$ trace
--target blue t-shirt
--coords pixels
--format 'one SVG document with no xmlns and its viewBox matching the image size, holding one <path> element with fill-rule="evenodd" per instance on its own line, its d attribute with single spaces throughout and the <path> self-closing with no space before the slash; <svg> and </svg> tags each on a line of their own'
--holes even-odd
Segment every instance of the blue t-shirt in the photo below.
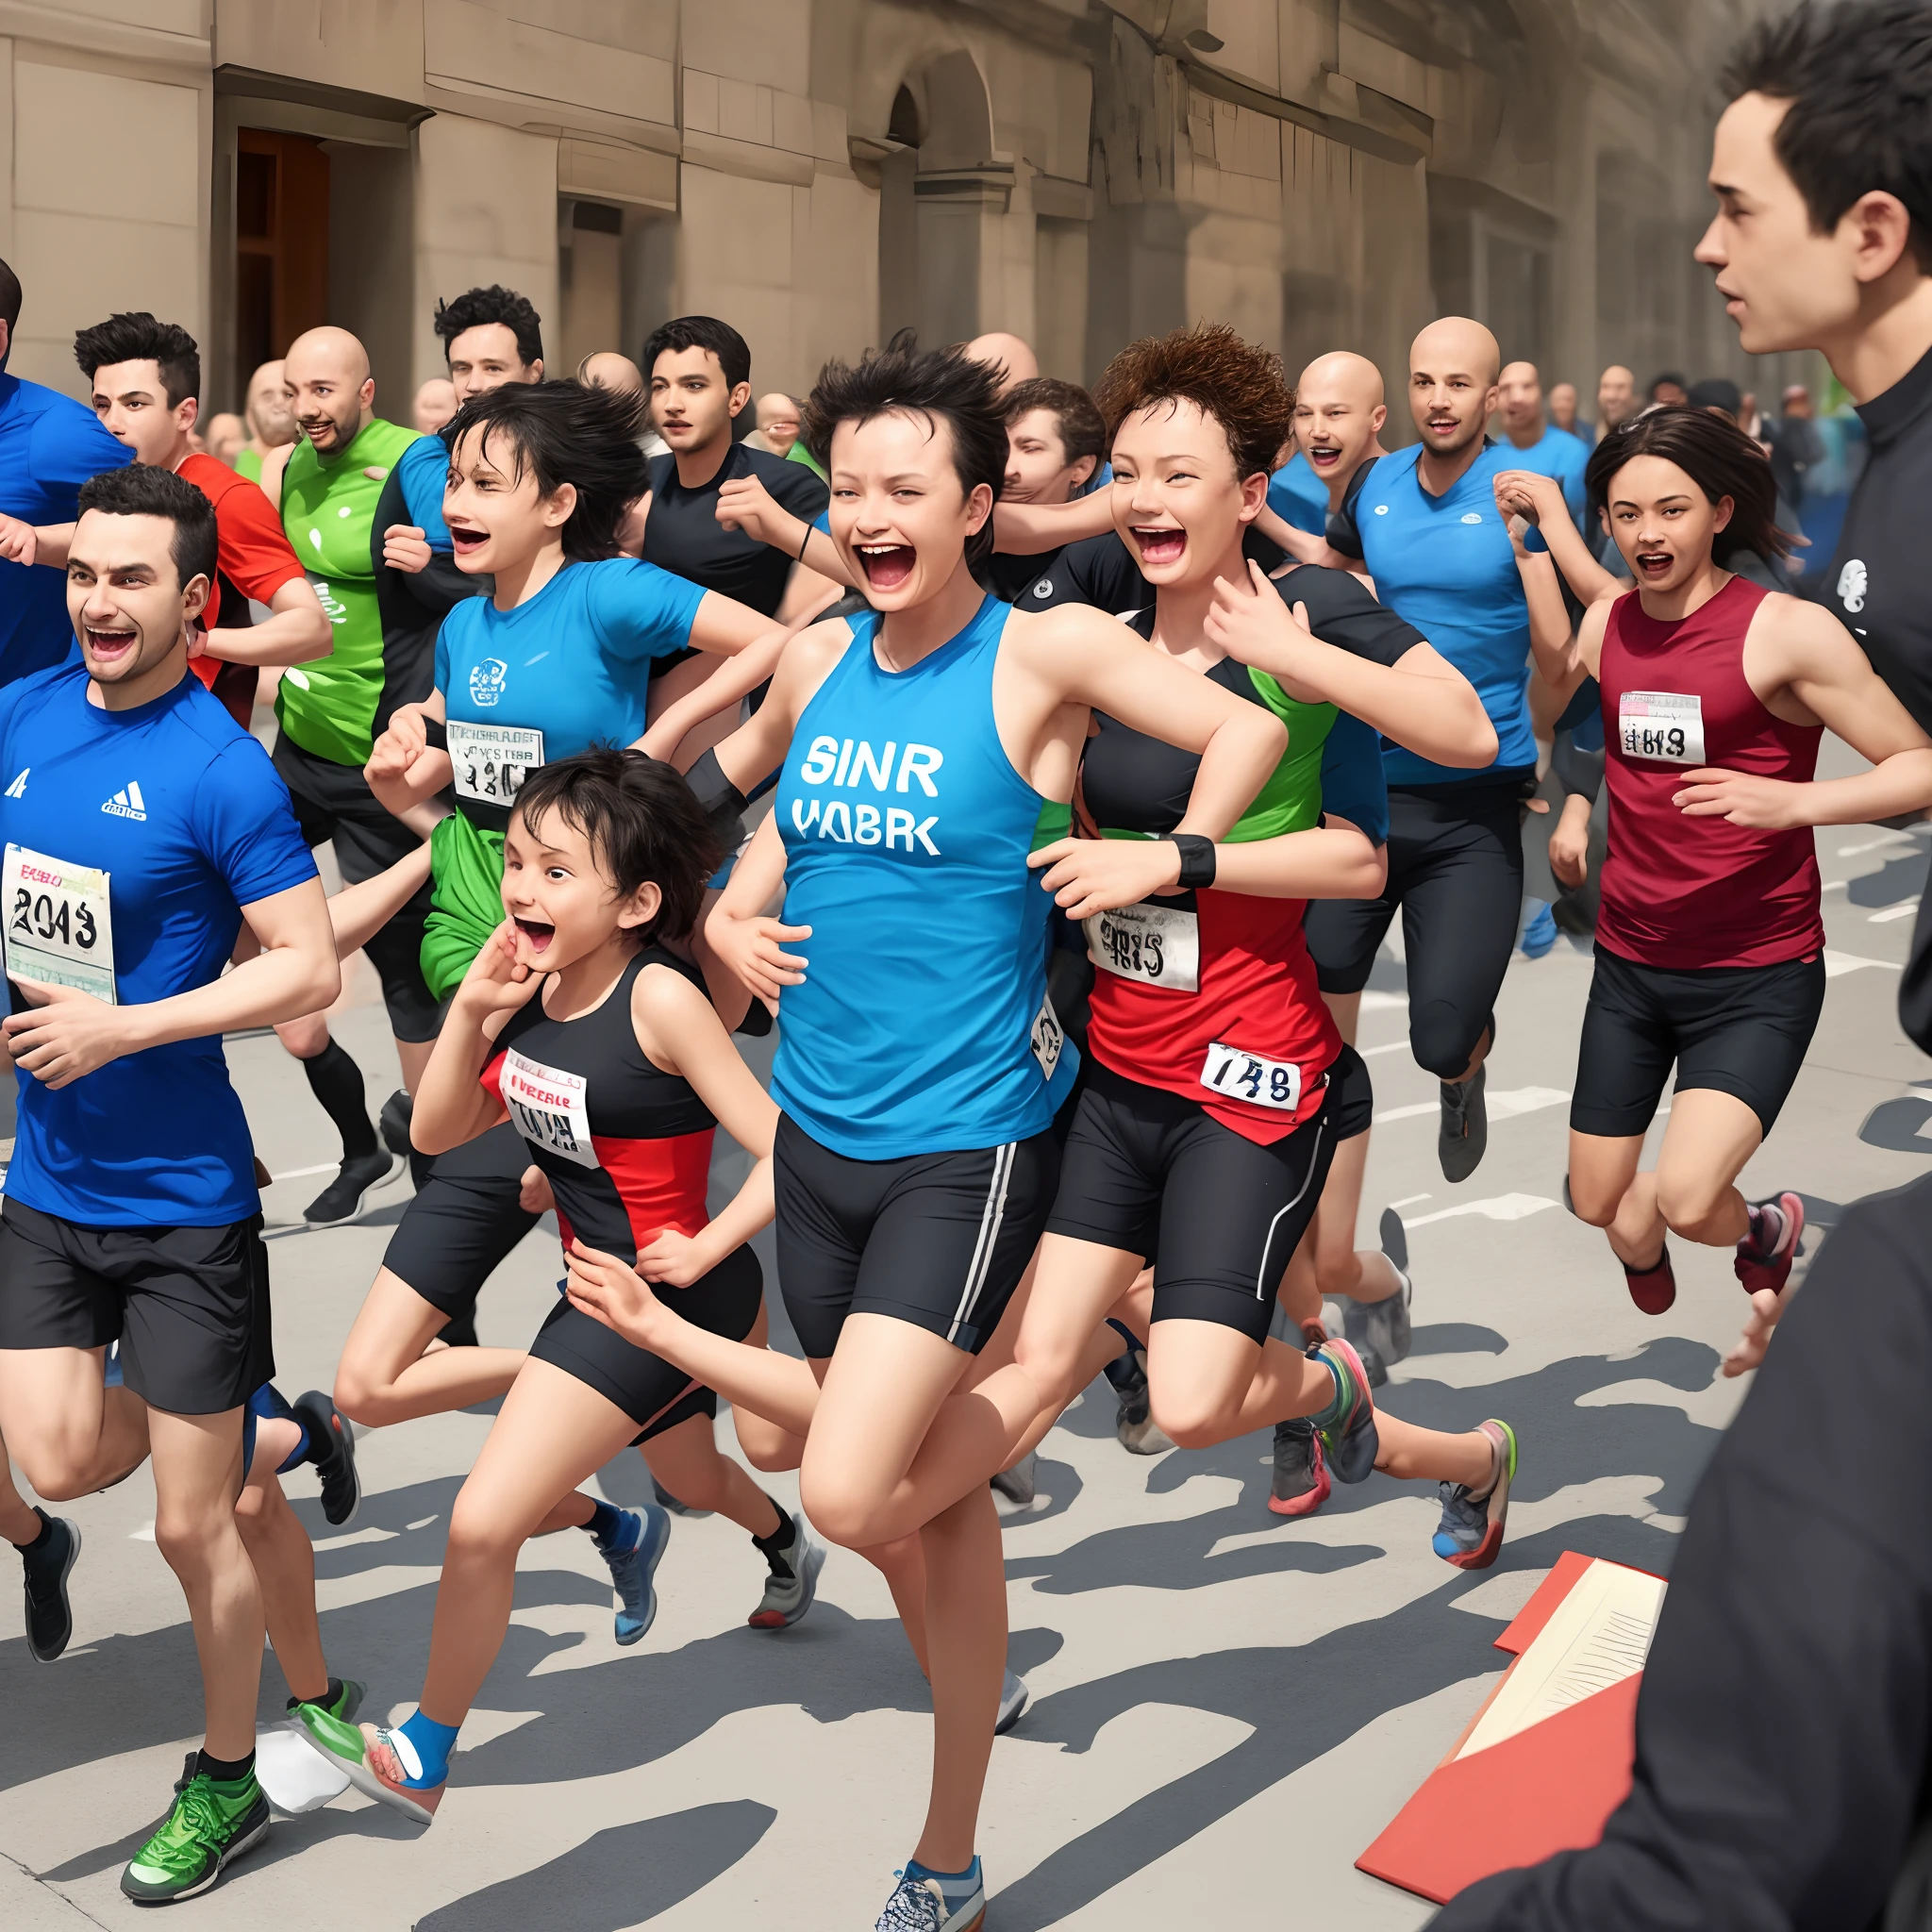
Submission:
<svg viewBox="0 0 1932 1932">
<path fill-rule="evenodd" d="M 78 487 L 97 473 L 121 467 L 132 459 L 132 451 L 106 431 L 90 408 L 52 390 L 0 372 L 0 513 L 36 525 L 68 523 L 75 518 Z M 65 572 L 0 560 L 0 686 L 65 661 L 75 645 L 67 610 Z"/>
<path fill-rule="evenodd" d="M 641 559 L 619 558 L 566 564 L 534 597 L 507 612 L 480 595 L 463 602 L 443 619 L 436 643 L 434 684 L 444 694 L 458 801 L 481 806 L 480 822 L 498 825 L 525 768 L 577 754 L 599 742 L 632 743 L 644 732 L 650 662 L 686 648 L 705 590 Z M 478 760 L 475 777 L 467 777 L 458 737 L 464 724 L 483 727 L 481 743 L 496 756 Z M 541 743 L 505 740 L 504 733 L 541 733 Z"/>
<path fill-rule="evenodd" d="M 1325 533 L 1329 507 L 1328 489 L 1313 472 L 1305 456 L 1298 450 L 1290 462 L 1272 475 L 1267 491 L 1268 505 L 1291 526 L 1319 537 Z"/>
<path fill-rule="evenodd" d="M 1389 832 L 1388 794 L 1380 733 L 1352 714 L 1338 711 L 1324 742 L 1321 773 L 1323 809 L 1355 824 L 1374 845 L 1386 844 Z"/>
<path fill-rule="evenodd" d="M 441 513 L 449 465 L 449 452 L 440 436 L 425 433 L 406 448 L 394 465 L 411 525 L 423 529 L 431 550 L 446 557 L 453 554 L 453 544 Z"/>
<path fill-rule="evenodd" d="M 72 867 L 106 872 L 117 1004 L 150 1004 L 214 982 L 229 960 L 246 907 L 318 876 L 282 780 L 264 751 L 191 674 L 165 695 L 129 711 L 111 712 L 88 702 L 89 677 L 80 663 L 51 669 L 0 691 L 0 841 Z M 118 1058 L 58 1091 L 18 1071 L 18 1135 L 6 1191 L 33 1208 L 89 1226 L 222 1226 L 259 1211 L 249 1130 L 217 1035 L 171 1042 Z M 8 948 L 63 930 L 58 896 L 21 886 L 4 910 Z"/>
<path fill-rule="evenodd" d="M 1501 467 L 1522 469 L 1557 480 L 1570 511 L 1581 533 L 1584 529 L 1586 511 L 1585 474 L 1590 451 L 1577 437 L 1549 425 L 1538 443 L 1528 448 L 1519 448 L 1505 440 L 1495 445 L 1505 459 Z"/>
<path fill-rule="evenodd" d="M 1493 476 L 1516 466 L 1520 452 L 1491 442 L 1443 497 L 1424 491 L 1416 474 L 1420 443 L 1364 465 L 1341 510 L 1330 522 L 1330 542 L 1342 549 L 1357 548 L 1367 565 L 1380 601 L 1410 624 L 1474 685 L 1499 736 L 1498 758 L 1483 772 L 1441 766 L 1397 745 L 1385 749 L 1385 769 L 1390 786 L 1446 785 L 1534 769 L 1536 751 L 1525 699 L 1530 646 L 1526 602 L 1507 526 L 1494 503 Z"/>
</svg>

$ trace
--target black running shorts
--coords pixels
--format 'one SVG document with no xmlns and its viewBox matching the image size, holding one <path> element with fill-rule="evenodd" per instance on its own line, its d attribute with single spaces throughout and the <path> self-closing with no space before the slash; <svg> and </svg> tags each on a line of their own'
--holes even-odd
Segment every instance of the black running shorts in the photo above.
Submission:
<svg viewBox="0 0 1932 1932">
<path fill-rule="evenodd" d="M 1051 1131 L 1000 1146 L 872 1161 L 841 1156 L 813 1140 L 788 1116 L 780 1116 L 774 1150 L 775 1231 L 780 1283 L 791 1320 L 808 1358 L 830 1357 L 848 1313 L 882 1314 L 911 1323 L 976 1356 L 990 1340 L 1033 1254 L 1052 1204 L 1061 1157 Z"/>
<path fill-rule="evenodd" d="M 1730 1094 L 1754 1109 L 1768 1136 L 1796 1078 L 1822 1011 L 1826 975 L 1822 957 L 1758 967 L 1665 970 L 1632 962 L 1599 944 L 1584 1019 L 1571 1114 L 1572 1130 L 1596 1136 L 1625 1138 L 1643 1135 L 1654 1117 L 1674 1060 L 1676 1066 L 1675 1091 L 1707 1088 Z"/>
<path fill-rule="evenodd" d="M 531 1343 L 529 1357 L 555 1366 L 603 1395 L 639 1424 L 638 1444 L 698 1414 L 716 1417 L 717 1396 L 680 1369 L 635 1344 L 560 1297 Z M 736 1341 L 743 1340 L 754 1328 L 762 1301 L 762 1273 L 750 1247 L 741 1246 L 698 1281 L 682 1290 L 660 1286 L 655 1291 L 675 1310 L 695 1325 Z"/>
<path fill-rule="evenodd" d="M 1277 1285 L 1319 1203 L 1338 1135 L 1327 1108 L 1272 1145 L 1257 1144 L 1215 1120 L 1194 1100 L 1134 1082 L 1090 1059 L 1086 1087 L 1064 1156 L 1059 1191 L 1046 1231 L 1128 1253 L 1154 1263 L 1153 1320 L 1197 1319 L 1237 1328 L 1258 1345 L 1269 1333 Z"/>
<path fill-rule="evenodd" d="M 478 1292 L 490 1275 L 540 1220 L 520 1206 L 521 1176 L 531 1163 L 526 1144 L 511 1124 L 505 1123 L 475 1140 L 436 1158 L 427 1179 L 408 1205 L 385 1253 L 383 1265 L 425 1300 L 453 1319 L 474 1309 Z"/>
<path fill-rule="evenodd" d="M 255 1390 L 274 1377 L 268 1257 L 260 1235 L 262 1216 L 217 1227 L 92 1227 L 51 1216 L 10 1198 L 0 1208 L 0 1349 L 95 1348 L 120 1340 L 125 1385 L 157 1410 L 184 1415 L 218 1414 L 243 1406 Z"/>
<path fill-rule="evenodd" d="M 359 768 L 343 765 L 306 751 L 284 732 L 278 736 L 272 759 L 289 789 L 302 836 L 309 847 L 330 841 L 343 883 L 361 883 L 416 851 L 422 841 L 375 799 Z M 426 883 L 363 948 L 378 974 L 394 1038 L 410 1043 L 433 1041 L 440 1024 L 441 1007 L 431 994 L 422 973 L 420 955 L 431 889 Z"/>
</svg>

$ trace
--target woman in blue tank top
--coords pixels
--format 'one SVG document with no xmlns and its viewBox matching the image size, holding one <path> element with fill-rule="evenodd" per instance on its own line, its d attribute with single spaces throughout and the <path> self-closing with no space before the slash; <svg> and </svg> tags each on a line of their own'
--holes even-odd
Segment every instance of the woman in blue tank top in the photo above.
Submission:
<svg viewBox="0 0 1932 1932">
<path fill-rule="evenodd" d="M 1224 836 L 1275 766 L 1287 739 L 1274 717 L 1141 645 L 1108 616 L 1075 607 L 1036 615 L 1014 612 L 983 591 L 972 568 L 986 553 L 1008 447 L 992 372 L 954 351 L 924 354 L 898 343 L 852 368 L 829 364 L 807 408 L 808 440 L 831 471 L 831 534 L 874 608 L 805 630 L 787 647 L 766 705 L 691 775 L 744 790 L 778 767 L 776 808 L 751 841 L 706 929 L 711 948 L 759 995 L 778 1002 L 782 1039 L 772 1087 L 782 1111 L 774 1153 L 780 1285 L 810 1365 L 704 1335 L 674 1315 L 616 1262 L 578 1259 L 572 1294 L 741 1406 L 805 1439 L 800 1484 L 808 1514 L 830 1539 L 861 1551 L 918 1533 L 938 1767 L 924 1827 L 880 1924 L 923 1924 L 966 1932 L 984 1909 L 974 1828 L 1004 1671 L 1006 1601 L 998 1524 L 978 1457 L 994 1418 L 969 1390 L 1051 1208 L 1058 1164 L 1051 1120 L 1071 1087 L 1075 1061 L 1045 993 L 1048 894 L 1078 919 L 1182 884 L 1184 841 Z M 1066 844 L 1074 774 L 1092 707 L 1201 758 L 1177 841 Z M 1028 853 L 1049 844 L 1052 863 L 1030 872 Z M 786 924 L 764 915 L 782 890 Z"/>
</svg>

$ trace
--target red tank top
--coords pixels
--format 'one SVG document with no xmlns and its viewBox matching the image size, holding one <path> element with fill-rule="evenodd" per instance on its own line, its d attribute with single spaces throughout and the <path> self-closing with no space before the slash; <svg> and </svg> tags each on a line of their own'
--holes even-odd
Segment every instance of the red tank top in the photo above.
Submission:
<svg viewBox="0 0 1932 1932">
<path fill-rule="evenodd" d="M 1636 963 L 1671 970 L 1764 966 L 1814 955 L 1824 945 L 1813 829 L 1766 830 L 1735 825 L 1720 816 L 1688 817 L 1671 800 L 1690 771 L 1707 766 L 1802 784 L 1814 776 L 1822 727 L 1791 724 L 1769 712 L 1747 683 L 1742 668 L 1744 637 L 1767 591 L 1735 576 L 1713 597 L 1685 619 L 1670 623 L 1646 616 L 1635 591 L 1618 598 L 1611 608 L 1601 655 L 1600 678 L 1609 793 L 1607 843 L 1596 941 Z"/>
</svg>

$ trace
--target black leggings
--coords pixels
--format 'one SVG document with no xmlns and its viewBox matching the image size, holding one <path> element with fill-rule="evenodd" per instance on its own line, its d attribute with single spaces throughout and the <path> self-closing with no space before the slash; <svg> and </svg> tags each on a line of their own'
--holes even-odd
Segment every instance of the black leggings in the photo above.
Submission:
<svg viewBox="0 0 1932 1932">
<path fill-rule="evenodd" d="M 1488 1024 L 1516 941 L 1524 887 L 1521 824 L 1525 774 L 1431 791 L 1391 788 L 1387 888 L 1381 896 L 1368 900 L 1318 900 L 1309 902 L 1304 927 L 1323 991 L 1353 994 L 1366 987 L 1375 954 L 1399 905 L 1403 915 L 1411 1049 L 1417 1063 L 1444 1081 L 1461 1077 Z"/>
</svg>

